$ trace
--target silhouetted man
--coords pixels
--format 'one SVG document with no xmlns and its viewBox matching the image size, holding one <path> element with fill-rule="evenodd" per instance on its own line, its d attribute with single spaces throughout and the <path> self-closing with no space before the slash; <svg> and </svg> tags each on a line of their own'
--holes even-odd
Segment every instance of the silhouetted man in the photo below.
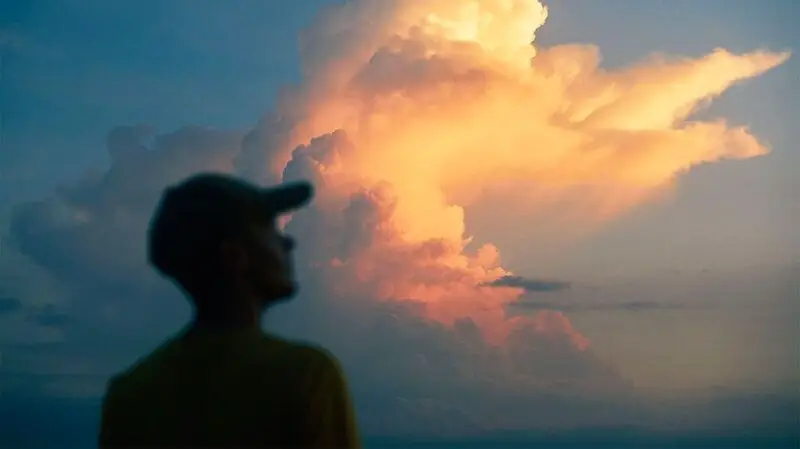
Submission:
<svg viewBox="0 0 800 449">
<path fill-rule="evenodd" d="M 349 393 L 337 360 L 323 349 L 287 341 L 261 332 L 260 317 L 265 308 L 292 296 L 296 289 L 290 258 L 293 240 L 279 231 L 277 221 L 280 215 L 305 205 L 312 197 L 312 187 L 304 182 L 263 189 L 226 175 L 198 174 L 166 190 L 151 222 L 148 237 L 148 258 L 157 270 L 180 285 L 193 304 L 194 316 L 190 325 L 138 363 L 110 380 L 103 405 L 99 442 L 101 448 L 199 448 L 310 447 L 331 449 L 360 447 Z"/>
</svg>

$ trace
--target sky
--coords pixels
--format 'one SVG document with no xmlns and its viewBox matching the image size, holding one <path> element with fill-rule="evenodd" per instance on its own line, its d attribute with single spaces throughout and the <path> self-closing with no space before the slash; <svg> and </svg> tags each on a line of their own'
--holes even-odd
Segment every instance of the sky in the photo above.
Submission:
<svg viewBox="0 0 800 449">
<path fill-rule="evenodd" d="M 172 285 L 156 276 L 145 262 L 144 229 L 162 188 L 196 171 L 230 172 L 264 184 L 306 178 L 318 185 L 317 199 L 286 225 L 300 242 L 296 259 L 302 290 L 296 300 L 269 312 L 265 326 L 283 335 L 325 344 L 341 359 L 351 382 L 364 435 L 398 438 L 473 438 L 507 432 L 525 436 L 548 430 L 594 432 L 626 428 L 655 434 L 751 432 L 782 436 L 795 430 L 798 420 L 800 238 L 796 232 L 800 132 L 796 126 L 800 35 L 792 26 L 799 7 L 791 1 L 659 2 L 380 0 L 278 2 L 238 1 L 221 10 L 214 1 L 82 2 L 63 0 L 0 4 L 0 48 L 2 52 L 0 178 L 0 413 L 11 426 L 0 426 L 0 440 L 27 447 L 49 438 L 91 441 L 105 381 L 177 330 L 189 318 L 189 308 Z M 54 429 L 48 436 L 35 431 L 41 425 Z"/>
</svg>

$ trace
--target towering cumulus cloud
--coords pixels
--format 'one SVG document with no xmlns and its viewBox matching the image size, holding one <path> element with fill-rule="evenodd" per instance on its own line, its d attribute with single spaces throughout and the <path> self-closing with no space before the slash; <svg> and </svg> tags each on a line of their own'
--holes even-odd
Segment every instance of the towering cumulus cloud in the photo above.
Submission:
<svg viewBox="0 0 800 449">
<path fill-rule="evenodd" d="M 743 128 L 730 128 L 723 122 L 691 122 L 687 120 L 697 108 L 739 80 L 750 78 L 782 63 L 789 55 L 758 52 L 738 56 L 720 49 L 700 59 L 654 59 L 613 73 L 600 68 L 597 48 L 572 44 L 538 50 L 532 43 L 535 33 L 546 21 L 547 9 L 535 0 L 430 1 L 358 0 L 329 11 L 302 37 L 302 60 L 305 82 L 300 89 L 284 92 L 278 107 L 247 140 L 240 162 L 259 179 L 310 177 L 322 186 L 315 218 L 312 231 L 322 237 L 311 259 L 326 273 L 330 288 L 343 296 L 361 294 L 385 300 L 406 300 L 417 304 L 425 317 L 450 325 L 465 317 L 477 323 L 488 341 L 500 345 L 514 328 L 527 327 L 542 333 L 566 334 L 582 350 L 588 343 L 560 313 L 544 312 L 533 318 L 506 319 L 503 306 L 520 296 L 522 288 L 486 289 L 488 282 L 512 274 L 502 267 L 497 247 L 487 244 L 468 252 L 470 237 L 465 228 L 465 208 L 489 194 L 501 200 L 505 189 L 533 210 L 531 229 L 548 220 L 570 220 L 571 233 L 585 232 L 667 188 L 674 176 L 696 164 L 728 158 L 748 158 L 765 154 L 768 150 Z"/>
</svg>

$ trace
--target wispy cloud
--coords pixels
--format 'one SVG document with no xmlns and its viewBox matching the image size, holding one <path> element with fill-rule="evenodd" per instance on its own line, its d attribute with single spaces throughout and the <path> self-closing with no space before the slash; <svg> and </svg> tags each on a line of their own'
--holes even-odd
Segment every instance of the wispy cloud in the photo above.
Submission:
<svg viewBox="0 0 800 449">
<path fill-rule="evenodd" d="M 48 304 L 30 312 L 26 318 L 29 322 L 43 326 L 52 327 L 57 327 L 62 326 L 69 322 L 69 316 L 65 311 L 61 310 L 56 306 L 52 304 Z"/>
<path fill-rule="evenodd" d="M 571 302 L 565 303 L 561 303 L 554 301 L 540 301 L 528 299 L 525 299 L 509 304 L 509 307 L 530 310 L 556 310 L 566 312 L 618 311 L 637 312 L 642 312 L 662 310 L 673 310 L 700 307 L 697 305 L 689 305 L 684 303 L 674 302 L 640 301 L 610 302 L 594 303 L 590 302 L 582 303 Z"/>
<path fill-rule="evenodd" d="M 553 292 L 565 290 L 571 288 L 571 283 L 566 281 L 554 280 L 535 279 L 512 275 L 505 275 L 493 281 L 480 284 L 481 286 L 496 287 L 521 288 L 528 292 Z"/>
</svg>

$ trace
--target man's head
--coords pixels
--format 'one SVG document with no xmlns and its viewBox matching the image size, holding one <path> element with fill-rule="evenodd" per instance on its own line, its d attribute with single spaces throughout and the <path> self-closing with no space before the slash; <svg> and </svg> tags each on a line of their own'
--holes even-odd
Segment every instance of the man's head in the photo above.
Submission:
<svg viewBox="0 0 800 449">
<path fill-rule="evenodd" d="M 198 306 L 221 307 L 225 304 L 199 304 L 205 294 L 212 294 L 211 290 L 229 290 L 257 300 L 260 306 L 291 296 L 296 290 L 290 254 L 294 244 L 291 238 L 281 233 L 278 227 L 278 220 L 281 215 L 306 204 L 314 194 L 311 185 L 305 182 L 284 184 L 270 188 L 262 188 L 230 176 L 219 174 L 203 173 L 191 177 L 166 189 L 153 216 L 148 233 L 148 258 L 158 271 L 179 283 L 192 297 Z M 212 298 L 211 301 L 234 301 L 236 298 Z"/>
</svg>

